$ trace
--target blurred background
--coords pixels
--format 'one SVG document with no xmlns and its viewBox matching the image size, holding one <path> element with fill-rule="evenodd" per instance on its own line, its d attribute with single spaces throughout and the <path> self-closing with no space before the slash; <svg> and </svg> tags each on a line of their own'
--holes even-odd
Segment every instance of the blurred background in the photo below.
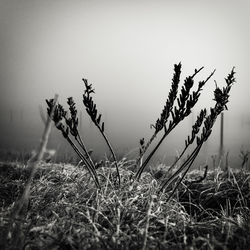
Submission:
<svg viewBox="0 0 250 250">
<path fill-rule="evenodd" d="M 0 146 L 1 158 L 13 157 L 18 154 L 23 157 L 38 145 L 44 128 L 40 113 L 46 114 L 45 99 L 52 98 L 55 93 L 59 94 L 59 102 L 65 105 L 67 97 L 73 96 L 79 110 L 82 133 L 88 147 L 94 149 L 94 157 L 102 158 L 108 151 L 96 129 L 91 123 L 82 104 L 83 83 L 81 79 L 86 77 L 96 90 L 94 98 L 99 110 L 103 115 L 108 135 L 119 157 L 136 157 L 138 152 L 139 138 L 149 138 L 154 131 L 149 128 L 158 118 L 165 103 L 171 84 L 174 63 L 182 62 L 182 80 L 188 75 L 193 73 L 195 68 L 205 66 L 204 70 L 196 77 L 197 82 L 205 78 L 216 68 L 216 73 L 207 84 L 193 113 L 169 136 L 153 161 L 170 164 L 184 146 L 184 142 L 200 109 L 214 105 L 213 96 L 216 81 L 221 88 L 225 83 L 224 79 L 235 65 L 237 83 L 232 88 L 228 110 L 224 114 L 224 152 L 229 152 L 229 161 L 233 168 L 240 160 L 239 155 L 241 150 L 250 150 L 250 113 L 249 86 L 250 72 L 249 68 L 250 54 L 250 2 L 246 0 L 218 1 L 214 0 L 206 1 L 190 0 L 140 1 L 50 0 L 0 0 Z M 218 155 L 220 144 L 220 120 L 218 119 L 211 137 L 204 147 L 196 164 L 211 162 L 214 156 Z M 56 161 L 75 160 L 75 155 L 67 146 L 59 132 L 54 127 L 48 147 L 57 150 Z"/>
</svg>

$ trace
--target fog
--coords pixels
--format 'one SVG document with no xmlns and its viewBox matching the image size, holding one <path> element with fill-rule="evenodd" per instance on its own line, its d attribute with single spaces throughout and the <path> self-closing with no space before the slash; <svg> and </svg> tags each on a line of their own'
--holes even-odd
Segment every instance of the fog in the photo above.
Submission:
<svg viewBox="0 0 250 250">
<path fill-rule="evenodd" d="M 235 65 L 237 83 L 233 86 L 228 106 L 229 110 L 225 112 L 225 136 L 224 142 L 225 150 L 230 152 L 230 159 L 236 162 L 241 149 L 249 150 L 250 145 L 249 126 L 250 116 L 249 85 L 250 73 L 249 69 L 250 53 L 249 49 L 250 39 L 250 2 L 241 0 L 230 1 L 180 1 L 117 1 L 11 0 L 0 0 L 0 130 L 0 150 L 29 151 L 38 144 L 44 127 L 39 112 L 40 105 L 46 113 L 45 99 L 52 98 L 55 93 L 59 94 L 59 102 L 65 105 L 67 97 L 73 96 L 82 115 L 82 131 L 88 145 L 94 148 L 96 156 L 107 152 L 101 139 L 84 110 L 82 103 L 83 84 L 81 78 L 86 78 L 93 84 L 96 93 L 94 98 L 99 110 L 103 115 L 108 134 L 114 147 L 120 155 L 135 154 L 141 137 L 149 138 L 153 131 L 149 128 L 159 116 L 166 100 L 171 84 L 174 63 L 182 62 L 182 80 L 189 74 L 193 74 L 195 68 L 206 66 L 197 78 L 197 81 L 205 78 L 216 68 L 215 74 L 204 89 L 199 102 L 193 113 L 167 140 L 159 152 L 158 159 L 173 158 L 182 147 L 197 113 L 201 108 L 213 106 L 214 79 L 220 87 L 225 84 L 224 79 Z M 205 162 L 218 152 L 219 144 L 219 122 L 218 120 L 211 137 L 204 147 L 201 161 Z M 49 147 L 59 149 L 66 148 L 59 133 L 54 128 L 49 143 Z"/>
</svg>

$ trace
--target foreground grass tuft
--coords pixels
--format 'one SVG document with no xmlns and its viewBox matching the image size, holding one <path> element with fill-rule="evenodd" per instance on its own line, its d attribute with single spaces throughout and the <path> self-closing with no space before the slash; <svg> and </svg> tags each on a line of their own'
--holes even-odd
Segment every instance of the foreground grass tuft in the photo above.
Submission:
<svg viewBox="0 0 250 250">
<path fill-rule="evenodd" d="M 8 248 L 13 250 L 14 242 L 18 240 L 17 249 L 248 249 L 250 242 L 250 218 L 249 175 L 243 172 L 230 172 L 230 177 L 218 172 L 208 172 L 206 179 L 201 182 L 192 181 L 204 174 L 198 171 L 193 171 L 179 187 L 174 198 L 167 202 L 168 194 L 158 193 L 159 183 L 149 172 L 142 173 L 141 180 L 130 186 L 132 172 L 126 169 L 129 163 L 124 162 L 118 162 L 121 175 L 121 185 L 119 189 L 113 186 L 113 180 L 116 176 L 116 169 L 107 161 L 105 166 L 97 170 L 98 177 L 103 188 L 100 190 L 96 189 L 95 184 L 88 171 L 71 165 L 41 163 L 34 178 L 28 210 L 19 228 L 18 239 L 16 235 L 8 235 Z M 22 192 L 26 181 L 30 174 L 24 165 L 0 163 L 0 242 L 3 242 L 4 233 L 8 224 L 8 218 L 14 203 Z"/>
</svg>

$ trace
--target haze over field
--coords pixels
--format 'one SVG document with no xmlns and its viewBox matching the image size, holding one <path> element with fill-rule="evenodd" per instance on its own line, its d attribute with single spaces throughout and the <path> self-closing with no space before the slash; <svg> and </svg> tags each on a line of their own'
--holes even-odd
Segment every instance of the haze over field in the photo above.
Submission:
<svg viewBox="0 0 250 250">
<path fill-rule="evenodd" d="M 196 80 L 206 78 L 215 67 L 217 72 L 204 89 L 201 99 L 195 110 L 213 105 L 214 80 L 222 87 L 224 83 L 224 78 L 235 65 L 237 84 L 233 87 L 230 98 L 229 109 L 225 114 L 225 145 L 232 155 L 238 155 L 241 146 L 249 149 L 250 143 L 249 129 L 250 117 L 249 83 L 250 75 L 249 67 L 250 57 L 250 2 L 246 0 L 218 1 L 213 0 L 207 1 L 120 1 L 12 0 L 0 0 L 0 129 L 0 148 L 28 148 L 37 144 L 43 128 L 39 113 L 39 104 L 46 108 L 45 99 L 53 97 L 55 93 L 59 93 L 59 101 L 64 104 L 67 97 L 73 96 L 84 115 L 83 122 L 86 129 L 85 135 L 90 144 L 101 150 L 102 146 L 96 144 L 98 137 L 93 130 L 89 129 L 91 125 L 82 105 L 83 77 L 89 79 L 96 91 L 95 100 L 99 111 L 103 114 L 107 129 L 113 143 L 119 149 L 131 149 L 137 146 L 140 138 L 149 136 L 152 132 L 149 127 L 159 116 L 170 89 L 174 63 L 183 62 L 182 79 L 188 74 L 192 74 L 195 68 L 206 66 Z M 195 113 L 178 131 L 169 138 L 166 151 L 172 156 L 181 147 L 195 117 Z M 219 144 L 218 139 L 219 131 L 215 129 L 206 154 L 214 154 Z M 58 140 L 60 133 L 54 133 L 53 138 Z"/>
</svg>

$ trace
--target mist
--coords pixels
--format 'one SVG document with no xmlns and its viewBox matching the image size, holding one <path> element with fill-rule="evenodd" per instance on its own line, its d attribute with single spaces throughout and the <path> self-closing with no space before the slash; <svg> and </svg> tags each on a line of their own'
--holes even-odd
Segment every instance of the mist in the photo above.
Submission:
<svg viewBox="0 0 250 250">
<path fill-rule="evenodd" d="M 82 133 L 89 147 L 93 148 L 96 157 L 100 157 L 108 151 L 86 113 L 82 103 L 83 83 L 81 79 L 86 78 L 93 84 L 95 91 L 94 99 L 105 122 L 107 133 L 114 147 L 121 157 L 127 154 L 134 157 L 138 152 L 139 141 L 141 137 L 149 138 L 153 132 L 150 125 L 155 123 L 160 114 L 170 90 L 174 64 L 182 62 L 182 79 L 193 73 L 195 68 L 205 66 L 204 70 L 196 77 L 196 82 L 205 78 L 216 68 L 216 73 L 207 84 L 194 111 L 167 140 L 158 153 L 158 161 L 172 160 L 181 149 L 199 110 L 213 105 L 214 79 L 220 87 L 225 84 L 224 79 L 235 66 L 237 83 L 232 88 L 228 109 L 225 113 L 225 134 L 224 145 L 229 154 L 231 160 L 236 162 L 241 149 L 249 150 L 250 144 L 249 136 L 250 118 L 249 84 L 250 74 L 249 68 L 250 54 L 249 50 L 250 38 L 250 5 L 249 1 L 162 1 L 75 1 L 1 0 L 0 5 L 0 116 L 0 150 L 31 151 L 39 142 L 44 126 L 40 116 L 40 108 L 46 116 L 46 105 L 45 100 L 53 97 L 55 93 L 59 94 L 59 102 L 65 105 L 67 97 L 73 96 L 78 108 L 82 113 Z M 201 163 L 211 160 L 211 156 L 218 153 L 219 143 L 219 119 L 211 137 L 203 149 Z M 48 146 L 64 153 L 70 151 L 59 132 L 54 127 Z"/>
</svg>

